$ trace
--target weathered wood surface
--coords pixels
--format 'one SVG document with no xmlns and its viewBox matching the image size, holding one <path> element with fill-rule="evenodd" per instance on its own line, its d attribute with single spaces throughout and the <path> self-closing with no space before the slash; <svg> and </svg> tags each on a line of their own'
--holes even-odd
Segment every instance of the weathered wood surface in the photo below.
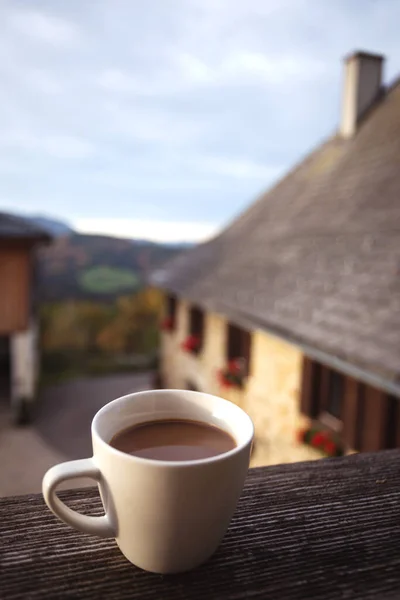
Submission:
<svg viewBox="0 0 400 600">
<path fill-rule="evenodd" d="M 0 499 L 0 598 L 6 600 L 85 598 L 90 599 L 168 600 L 215 599 L 221 600 L 266 599 L 301 600 L 359 599 L 396 600 L 400 599 L 400 451 L 375 454 L 251 470 L 234 520 L 218 552 L 208 563 L 189 573 L 171 576 L 160 576 L 146 573 L 133 566 L 122 556 L 113 540 L 104 540 L 76 532 L 60 522 L 49 512 L 39 495 Z M 96 489 L 63 492 L 62 496 L 74 508 L 91 515 L 101 514 L 100 501 Z"/>
</svg>

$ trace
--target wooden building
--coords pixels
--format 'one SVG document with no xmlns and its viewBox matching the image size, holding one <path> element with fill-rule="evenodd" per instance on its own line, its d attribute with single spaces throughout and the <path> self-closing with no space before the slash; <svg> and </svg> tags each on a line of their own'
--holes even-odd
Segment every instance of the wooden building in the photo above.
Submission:
<svg viewBox="0 0 400 600">
<path fill-rule="evenodd" d="M 39 246 L 50 241 L 50 236 L 27 220 L 0 212 L 0 395 L 10 401 L 16 423 L 29 419 L 30 409 L 35 398 L 39 363 L 38 356 L 37 272 L 36 261 L 36 251 Z"/>
<path fill-rule="evenodd" d="M 182 254 L 153 274 L 152 284 L 165 291 L 166 319 L 163 324 L 160 376 L 164 387 L 193 388 L 220 395 L 242 406 L 254 420 L 257 435 L 252 465 L 295 461 L 322 456 L 400 446 L 400 81 L 386 88 L 382 80 L 383 57 L 358 51 L 345 60 L 342 110 L 338 130 L 215 238 Z"/>
</svg>

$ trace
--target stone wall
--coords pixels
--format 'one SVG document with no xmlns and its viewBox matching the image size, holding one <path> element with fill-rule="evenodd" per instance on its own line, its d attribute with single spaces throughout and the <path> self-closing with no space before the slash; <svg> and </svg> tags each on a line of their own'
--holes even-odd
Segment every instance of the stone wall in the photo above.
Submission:
<svg viewBox="0 0 400 600">
<path fill-rule="evenodd" d="M 205 336 L 202 352 L 198 355 L 192 355 L 182 350 L 180 346 L 188 333 L 189 302 L 178 301 L 176 331 L 163 333 L 161 351 L 161 371 L 165 387 L 176 388 L 186 388 L 191 385 L 202 391 L 221 396 L 241 406 L 252 418 L 255 426 L 256 434 L 252 465 L 255 466 L 320 458 L 320 454 L 314 450 L 297 442 L 297 434 L 300 427 L 305 425 L 306 421 L 299 412 L 299 399 L 301 376 L 302 355 L 299 349 L 265 332 L 257 331 L 252 334 L 251 362 L 249 376 L 243 389 L 227 389 L 219 385 L 217 373 L 226 363 L 227 321 L 223 316 L 211 313 L 205 315 Z"/>
</svg>

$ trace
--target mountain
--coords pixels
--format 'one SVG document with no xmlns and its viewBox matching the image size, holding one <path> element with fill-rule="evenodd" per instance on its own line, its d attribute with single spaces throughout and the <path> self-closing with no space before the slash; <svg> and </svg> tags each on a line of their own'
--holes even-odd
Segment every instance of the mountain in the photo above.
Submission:
<svg viewBox="0 0 400 600">
<path fill-rule="evenodd" d="M 72 233 L 64 236 L 56 237 L 52 244 L 41 249 L 39 255 L 39 268 L 41 299 L 45 301 L 56 301 L 70 299 L 110 300 L 122 294 L 130 293 L 140 288 L 143 284 L 149 271 L 182 251 L 182 245 L 161 244 L 103 236 Z"/>
<path fill-rule="evenodd" d="M 24 217 L 40 227 L 52 235 L 56 237 L 63 235 L 67 235 L 73 233 L 73 229 L 68 224 L 63 221 L 51 218 L 46 216 L 40 215 L 33 215 L 28 217 Z"/>
</svg>

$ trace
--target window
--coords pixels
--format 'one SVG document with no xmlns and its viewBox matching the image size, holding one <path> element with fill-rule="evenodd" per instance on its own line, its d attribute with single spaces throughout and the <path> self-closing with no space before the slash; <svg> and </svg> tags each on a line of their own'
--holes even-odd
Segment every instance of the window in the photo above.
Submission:
<svg viewBox="0 0 400 600">
<path fill-rule="evenodd" d="M 204 312 L 197 307 L 193 307 L 190 309 L 189 324 L 189 332 L 191 337 L 192 336 L 199 339 L 199 344 L 193 351 L 194 353 L 198 353 L 202 350 L 204 335 Z"/>
<path fill-rule="evenodd" d="M 303 370 L 302 401 L 302 408 L 303 412 L 316 419 L 327 420 L 323 418 L 327 416 L 330 421 L 331 426 L 337 429 L 339 425 L 337 422 L 342 420 L 342 416 L 344 389 L 344 384 L 345 380 L 342 374 L 316 362 L 305 359 Z M 333 422 L 332 417 L 337 423 Z"/>
<path fill-rule="evenodd" d="M 244 362 L 245 376 L 249 374 L 251 343 L 251 333 L 232 324 L 228 324 L 227 347 L 226 349 L 228 362 L 234 359 L 243 358 Z"/>
<path fill-rule="evenodd" d="M 314 420 L 321 421 L 323 425 L 338 432 L 348 448 L 360 451 L 376 451 L 387 448 L 400 447 L 400 398 L 388 394 L 384 391 L 345 375 L 305 357 L 303 364 L 303 370 L 301 394 L 301 411 Z"/>
<path fill-rule="evenodd" d="M 172 330 L 175 329 L 176 325 L 177 302 L 177 298 L 174 295 L 169 295 L 167 298 L 167 311 L 166 309 L 168 319 L 170 320 L 170 325 Z"/>
<path fill-rule="evenodd" d="M 329 381 L 326 406 L 326 411 L 335 418 L 340 420 L 342 417 L 342 405 L 344 389 L 344 377 L 339 373 L 335 371 L 330 371 L 328 377 L 329 375 Z"/>
</svg>

